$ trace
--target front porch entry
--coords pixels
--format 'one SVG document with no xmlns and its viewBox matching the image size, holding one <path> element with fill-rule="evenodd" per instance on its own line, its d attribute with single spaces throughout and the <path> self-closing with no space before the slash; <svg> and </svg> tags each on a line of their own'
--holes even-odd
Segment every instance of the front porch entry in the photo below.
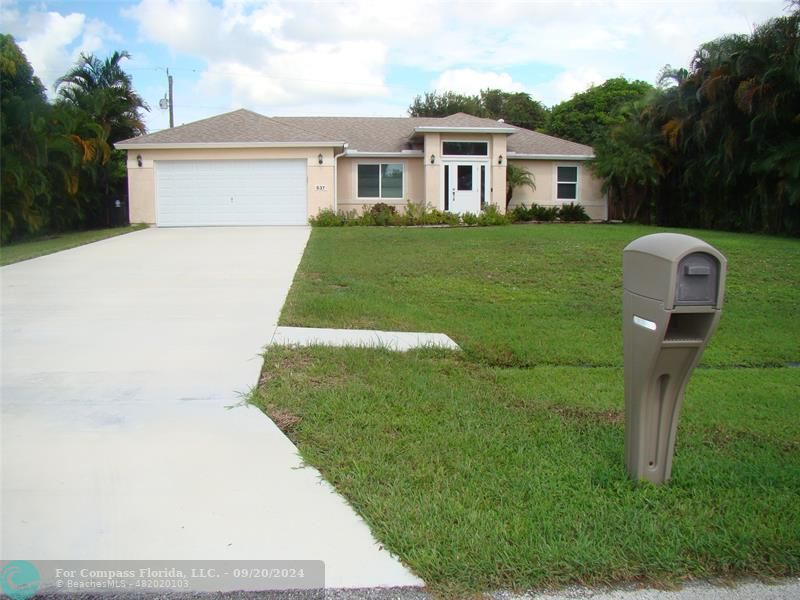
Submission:
<svg viewBox="0 0 800 600">
<path fill-rule="evenodd" d="M 443 161 L 444 174 L 443 182 L 444 210 L 457 214 L 463 214 L 467 212 L 478 214 L 489 196 L 488 167 L 488 161 L 457 161 Z"/>
</svg>

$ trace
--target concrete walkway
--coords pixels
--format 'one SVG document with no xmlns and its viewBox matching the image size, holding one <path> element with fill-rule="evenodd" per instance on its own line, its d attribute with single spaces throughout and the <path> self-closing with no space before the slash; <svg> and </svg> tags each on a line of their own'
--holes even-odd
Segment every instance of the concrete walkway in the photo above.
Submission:
<svg viewBox="0 0 800 600">
<path fill-rule="evenodd" d="M 257 409 L 234 405 L 256 383 L 262 363 L 259 353 L 272 334 L 310 231 L 301 228 L 211 228 L 146 230 L 2 268 L 2 506 L 2 559 L 312 559 L 325 561 L 328 587 L 419 586 L 422 582 L 376 544 L 363 520 L 310 468 L 303 468 L 292 443 Z"/>
<path fill-rule="evenodd" d="M 400 332 L 369 330 L 314 328 L 278 326 L 272 339 L 272 345 L 293 346 L 325 345 L 330 346 L 380 347 L 398 351 L 405 351 L 416 348 L 425 347 L 435 347 L 456 350 L 460 350 L 459 346 L 444 333 Z"/>
</svg>

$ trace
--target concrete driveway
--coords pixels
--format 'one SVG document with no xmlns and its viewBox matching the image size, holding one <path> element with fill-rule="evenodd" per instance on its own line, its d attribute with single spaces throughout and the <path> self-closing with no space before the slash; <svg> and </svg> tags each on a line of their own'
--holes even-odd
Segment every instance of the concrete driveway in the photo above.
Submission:
<svg viewBox="0 0 800 600">
<path fill-rule="evenodd" d="M 230 409 L 257 380 L 261 365 L 260 351 L 271 336 L 308 237 L 308 228 L 263 228 L 150 229 L 2 268 L 2 544 L 0 554 L 4 559 L 312 559 L 325 561 L 328 587 L 421 585 L 420 581 L 375 543 L 366 525 L 312 468 L 302 468 L 293 445 L 259 410 L 242 406 Z"/>
</svg>

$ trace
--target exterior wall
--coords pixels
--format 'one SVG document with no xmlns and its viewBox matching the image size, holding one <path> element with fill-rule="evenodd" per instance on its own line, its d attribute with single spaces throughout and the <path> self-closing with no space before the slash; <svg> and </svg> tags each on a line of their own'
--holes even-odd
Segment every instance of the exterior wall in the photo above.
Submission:
<svg viewBox="0 0 800 600">
<path fill-rule="evenodd" d="M 502 134 L 496 134 L 492 136 L 492 140 L 490 152 L 492 177 L 491 182 L 491 203 L 496 205 L 500 213 L 505 213 L 506 209 L 506 168 L 508 163 L 507 158 L 507 136 Z"/>
<path fill-rule="evenodd" d="M 156 224 L 156 198 L 155 163 L 160 160 L 225 160 L 248 159 L 307 159 L 307 215 L 314 216 L 323 208 L 333 208 L 334 190 L 333 164 L 334 148 L 226 148 L 224 149 L 170 149 L 148 150 L 128 150 L 127 162 L 130 223 Z M 137 154 L 142 156 L 142 168 L 137 165 Z M 323 165 L 319 164 L 318 154 L 323 154 Z"/>
<path fill-rule="evenodd" d="M 576 202 L 583 205 L 592 220 L 607 220 L 607 200 L 605 195 L 602 191 L 602 181 L 594 176 L 585 161 L 518 160 L 512 160 L 514 165 L 524 168 L 534 176 L 536 187 L 535 191 L 525 187 L 515 189 L 509 208 L 522 204 L 529 206 L 535 203 L 544 206 L 561 206 L 564 202 L 556 199 L 556 166 L 578 166 L 578 185 Z"/>
<path fill-rule="evenodd" d="M 441 134 L 435 133 L 429 133 L 424 135 L 424 172 L 425 190 L 424 201 L 435 209 L 444 210 L 442 163 L 441 158 Z M 434 162 L 432 165 L 429 158 L 434 155 Z"/>
<path fill-rule="evenodd" d="M 395 157 L 374 158 L 364 157 L 343 157 L 338 160 L 337 185 L 337 210 L 347 212 L 355 210 L 360 213 L 365 205 L 370 206 L 378 202 L 383 202 L 393 206 L 402 213 L 409 199 L 419 203 L 424 199 L 425 185 L 423 159 L 418 157 L 409 158 Z M 357 194 L 357 164 L 402 163 L 404 167 L 404 197 L 396 199 L 358 199 Z"/>
</svg>

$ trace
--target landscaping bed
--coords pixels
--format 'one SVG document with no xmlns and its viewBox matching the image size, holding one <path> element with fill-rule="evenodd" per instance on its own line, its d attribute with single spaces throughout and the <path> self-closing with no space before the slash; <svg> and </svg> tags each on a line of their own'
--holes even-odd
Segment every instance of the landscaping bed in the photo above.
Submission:
<svg viewBox="0 0 800 600">
<path fill-rule="evenodd" d="M 623 393 L 621 343 L 621 250 L 629 241 L 656 230 L 642 227 L 601 225 L 470 229 L 343 229 L 314 231 L 283 312 L 282 324 L 445 332 L 466 351 L 419 350 L 402 354 L 376 349 L 271 349 L 266 355 L 262 383 L 250 398 L 277 421 L 298 446 L 305 461 L 319 469 L 367 521 L 378 539 L 443 596 L 502 589 L 526 589 L 573 583 L 592 584 L 634 582 L 662 585 L 695 578 L 792 575 L 800 572 L 800 370 L 784 366 L 800 360 L 800 244 L 797 240 L 695 231 L 729 257 L 728 294 L 720 328 L 688 388 L 678 436 L 672 481 L 663 488 L 629 481 L 623 463 Z"/>
</svg>

